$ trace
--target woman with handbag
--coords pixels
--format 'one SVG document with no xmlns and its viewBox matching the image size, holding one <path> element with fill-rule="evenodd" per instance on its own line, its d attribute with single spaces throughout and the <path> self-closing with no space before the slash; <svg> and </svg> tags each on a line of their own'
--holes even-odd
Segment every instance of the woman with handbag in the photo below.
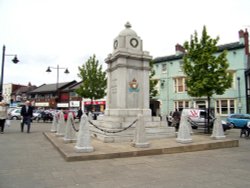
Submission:
<svg viewBox="0 0 250 188">
<path fill-rule="evenodd" d="M 0 104 L 0 128 L 1 126 L 0 133 L 3 134 L 4 132 L 5 122 L 8 116 L 7 113 L 7 104 L 5 102 L 1 101 Z"/>
</svg>

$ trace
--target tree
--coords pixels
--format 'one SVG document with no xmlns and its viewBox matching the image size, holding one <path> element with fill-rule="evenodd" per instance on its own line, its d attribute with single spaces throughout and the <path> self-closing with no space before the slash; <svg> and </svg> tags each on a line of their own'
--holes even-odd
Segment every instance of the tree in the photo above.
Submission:
<svg viewBox="0 0 250 188">
<path fill-rule="evenodd" d="M 151 69 L 149 77 L 150 81 L 149 86 L 150 86 L 150 90 L 149 95 L 150 93 L 150 99 L 151 99 L 157 95 L 158 93 L 158 92 L 155 88 L 156 84 L 157 86 L 158 80 L 156 80 L 152 79 L 155 74 L 155 70 L 153 68 L 154 62 L 152 60 L 148 63 L 150 63 L 150 69 Z"/>
<path fill-rule="evenodd" d="M 183 58 L 184 62 L 183 68 L 186 75 L 186 79 L 187 91 L 190 96 L 195 97 L 199 97 L 206 96 L 208 103 L 208 115 L 209 117 L 210 106 L 210 100 L 212 95 L 215 94 L 221 95 L 224 94 L 225 90 L 231 87 L 232 81 L 232 75 L 228 71 L 229 65 L 226 58 L 227 53 L 228 52 L 224 51 L 218 55 L 215 54 L 218 52 L 217 44 L 219 37 L 212 39 L 207 33 L 206 28 L 204 25 L 200 40 L 198 39 L 198 35 L 195 30 L 194 36 L 191 35 L 190 42 L 185 41 L 184 46 L 186 52 Z M 209 118 L 208 119 L 208 126 L 209 124 Z M 208 127 L 208 133 L 209 131 L 209 125 Z"/>
<path fill-rule="evenodd" d="M 93 100 L 102 98 L 106 95 L 105 91 L 107 86 L 106 72 L 102 71 L 102 65 L 99 65 L 99 61 L 97 60 L 95 55 L 92 56 L 94 57 L 90 57 L 87 62 L 80 67 L 78 67 L 79 72 L 78 75 L 82 80 L 82 83 L 78 89 L 76 89 L 76 93 L 80 96 L 84 98 L 88 98 L 91 99 L 91 104 L 93 104 Z"/>
</svg>

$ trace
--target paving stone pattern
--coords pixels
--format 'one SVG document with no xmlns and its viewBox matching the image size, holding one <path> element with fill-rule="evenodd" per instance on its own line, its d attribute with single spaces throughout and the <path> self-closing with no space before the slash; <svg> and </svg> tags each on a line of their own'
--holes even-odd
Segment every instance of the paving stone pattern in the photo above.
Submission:
<svg viewBox="0 0 250 188">
<path fill-rule="evenodd" d="M 45 137 L 42 133 L 45 131 L 49 131 L 51 127 L 51 123 L 38 123 L 34 122 L 31 127 L 31 134 L 21 133 L 19 121 L 13 121 L 11 126 L 6 128 L 5 133 L 0 136 L 0 188 L 73 188 L 77 187 L 86 188 L 159 188 L 214 188 L 245 188 L 250 187 L 250 139 L 239 138 L 239 129 L 229 130 L 226 135 L 229 138 L 240 139 L 240 147 L 195 152 L 172 154 L 125 158 L 87 161 L 67 162 L 61 157 L 59 153 Z"/>
</svg>

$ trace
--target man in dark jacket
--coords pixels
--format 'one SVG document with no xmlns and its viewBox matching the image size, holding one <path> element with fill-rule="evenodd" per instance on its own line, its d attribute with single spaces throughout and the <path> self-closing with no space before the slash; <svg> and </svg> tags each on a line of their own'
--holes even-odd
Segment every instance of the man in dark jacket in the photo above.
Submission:
<svg viewBox="0 0 250 188">
<path fill-rule="evenodd" d="M 180 122 L 181 115 L 179 111 L 176 109 L 175 108 L 175 112 L 173 114 L 173 120 L 172 124 L 175 128 L 177 132 L 178 131 Z"/>
<path fill-rule="evenodd" d="M 77 113 L 77 117 L 80 121 L 82 114 L 83 116 L 83 113 L 80 107 Z"/>
<path fill-rule="evenodd" d="M 27 133 L 30 133 L 30 127 L 33 114 L 33 109 L 31 105 L 30 106 L 30 101 L 26 101 L 25 104 L 26 105 L 22 107 L 21 112 L 22 119 L 21 126 L 21 132 L 23 132 L 24 126 L 25 123 L 27 126 Z"/>
</svg>

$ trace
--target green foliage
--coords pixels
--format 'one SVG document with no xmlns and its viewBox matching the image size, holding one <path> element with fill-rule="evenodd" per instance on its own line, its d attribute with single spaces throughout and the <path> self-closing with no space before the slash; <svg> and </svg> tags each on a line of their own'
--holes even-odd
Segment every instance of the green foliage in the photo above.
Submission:
<svg viewBox="0 0 250 188">
<path fill-rule="evenodd" d="M 186 53 L 184 56 L 184 64 L 183 66 L 184 72 L 187 76 L 186 84 L 188 88 L 188 93 L 190 96 L 197 97 L 205 96 L 210 97 L 214 94 L 222 95 L 226 89 L 230 88 L 232 83 L 232 76 L 227 70 L 229 66 L 226 57 L 227 52 L 223 51 L 222 53 L 217 56 L 215 54 L 218 50 L 216 45 L 219 39 L 220 38 L 212 39 L 207 33 L 205 25 L 203 28 L 202 36 L 200 40 L 198 38 L 197 32 L 194 33 L 194 36 L 191 36 L 190 42 L 185 42 L 184 46 Z"/>
<path fill-rule="evenodd" d="M 106 72 L 102 72 L 102 65 L 99 65 L 99 61 L 97 60 L 95 55 L 92 56 L 94 57 L 90 57 L 87 62 L 80 67 L 78 67 L 79 71 L 78 76 L 82 79 L 82 83 L 78 89 L 76 89 L 76 93 L 80 96 L 84 98 L 95 99 L 99 99 L 103 98 L 106 94 L 105 92 L 107 85 Z"/>
<path fill-rule="evenodd" d="M 153 68 L 154 62 L 152 60 L 148 63 L 150 63 L 150 69 L 151 69 L 149 77 L 150 81 L 150 93 L 149 91 L 150 98 L 151 98 L 155 97 L 158 93 L 158 92 L 155 88 L 156 84 L 157 86 L 158 80 L 154 80 L 152 79 L 155 74 L 155 70 Z"/>
</svg>

